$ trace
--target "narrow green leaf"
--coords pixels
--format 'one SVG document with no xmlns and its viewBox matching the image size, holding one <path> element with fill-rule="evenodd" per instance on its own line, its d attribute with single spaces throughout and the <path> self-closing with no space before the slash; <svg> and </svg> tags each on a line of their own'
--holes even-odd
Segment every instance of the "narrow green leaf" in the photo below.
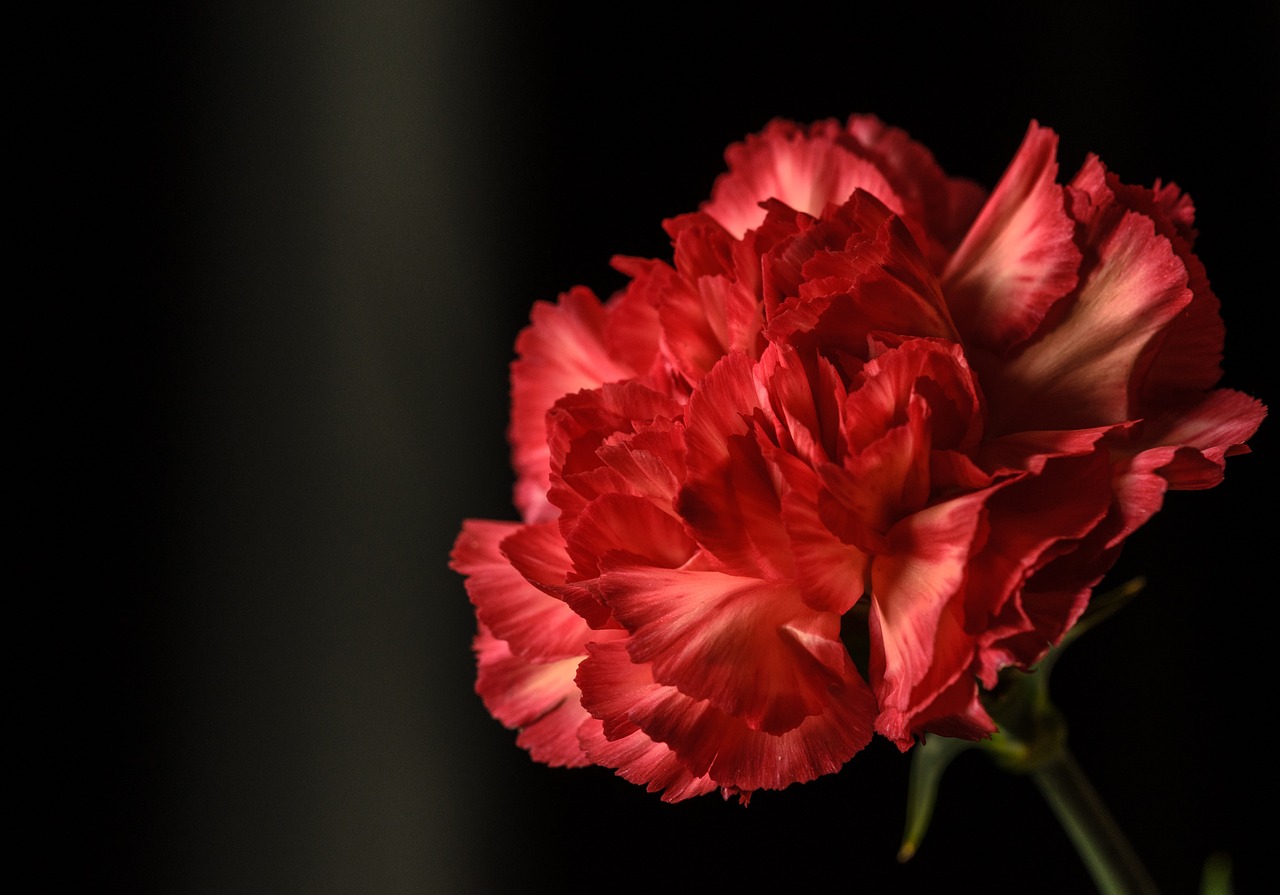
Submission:
<svg viewBox="0 0 1280 895">
<path fill-rule="evenodd" d="M 936 801 L 938 788 L 942 775 L 953 759 L 961 753 L 978 745 L 978 742 L 935 736 L 916 747 L 913 751 L 907 799 L 906 821 L 903 839 L 897 857 L 901 863 L 911 859 L 918 850 L 930 823 Z"/>
</svg>

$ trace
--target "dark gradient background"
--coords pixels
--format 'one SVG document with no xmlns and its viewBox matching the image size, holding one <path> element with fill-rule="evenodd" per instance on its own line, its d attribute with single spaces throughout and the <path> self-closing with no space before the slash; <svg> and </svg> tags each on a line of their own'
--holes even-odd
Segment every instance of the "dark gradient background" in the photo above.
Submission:
<svg viewBox="0 0 1280 895">
<path fill-rule="evenodd" d="M 908 761 L 880 740 L 838 774 L 739 806 L 711 796 L 672 807 L 602 770 L 552 770 L 534 764 L 472 694 L 471 609 L 446 556 L 463 517 L 513 518 L 506 450 L 506 364 L 530 305 L 581 282 L 606 295 L 621 284 L 609 256 L 666 254 L 661 218 L 695 208 L 721 169 L 723 148 L 778 115 L 804 120 L 871 111 L 928 145 L 946 170 L 993 186 L 1033 117 L 1059 132 L 1064 177 L 1092 150 L 1129 183 L 1175 180 L 1197 201 L 1203 259 L 1228 322 L 1225 382 L 1275 404 L 1276 209 L 1277 17 L 1274 5 L 1198 4 L 1194 13 L 1099 2 L 987 12 L 955 4 L 945 15 L 891 4 L 687 7 L 657 3 L 538 12 L 513 2 L 205 3 L 136 12 L 109 62 L 126 79 L 110 89 L 87 74 L 83 93 L 104 124 L 91 138 L 114 153 L 109 187 L 90 198 L 115 297 L 90 292 L 87 323 L 103 327 L 101 366 L 78 384 L 76 408 L 105 423 L 72 449 L 93 490 L 92 538 L 73 560 L 93 568 L 95 585 L 82 593 L 94 664 L 75 687 L 68 761 L 87 846 L 47 870 L 58 881 L 83 863 L 91 891 L 178 893 L 988 892 L 1087 893 L 1085 871 L 1029 781 L 1003 774 L 977 753 L 962 757 L 944 781 L 935 824 L 915 861 L 897 865 Z M 1217 490 L 1170 495 L 1164 511 L 1133 538 L 1110 581 L 1146 574 L 1149 591 L 1065 656 L 1054 678 L 1077 754 L 1167 895 L 1195 892 L 1202 862 L 1217 850 L 1234 857 L 1239 894 L 1275 881 L 1270 817 L 1273 626 L 1275 420 L 1269 421 Z"/>
</svg>

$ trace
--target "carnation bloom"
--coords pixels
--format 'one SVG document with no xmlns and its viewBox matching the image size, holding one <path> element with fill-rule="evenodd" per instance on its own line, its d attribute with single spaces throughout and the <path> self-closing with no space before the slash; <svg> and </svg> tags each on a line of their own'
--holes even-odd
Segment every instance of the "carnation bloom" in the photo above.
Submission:
<svg viewBox="0 0 1280 895">
<path fill-rule="evenodd" d="M 1065 186 L 1058 180 L 1055 133 L 1034 123 L 993 192 L 945 175 L 925 148 L 870 115 L 802 127 L 778 120 L 726 153 L 727 167 L 700 210 L 664 222 L 674 250 L 671 260 L 614 259 L 630 283 L 606 303 L 582 287 L 535 306 L 512 365 L 511 441 L 521 522 L 467 520 L 451 554 L 477 612 L 478 694 L 537 760 L 558 766 L 602 765 L 672 801 L 718 789 L 742 797 L 836 771 L 879 733 L 905 749 L 926 733 L 977 739 L 995 730 L 979 694 L 1006 668 L 1029 669 L 1075 623 L 1127 536 L 1159 509 L 1165 491 L 1217 485 L 1227 456 L 1242 452 L 1266 412 L 1252 397 L 1216 388 L 1223 336 L 1217 301 L 1193 249 L 1193 204 L 1174 185 L 1125 186 L 1093 156 Z"/>
</svg>

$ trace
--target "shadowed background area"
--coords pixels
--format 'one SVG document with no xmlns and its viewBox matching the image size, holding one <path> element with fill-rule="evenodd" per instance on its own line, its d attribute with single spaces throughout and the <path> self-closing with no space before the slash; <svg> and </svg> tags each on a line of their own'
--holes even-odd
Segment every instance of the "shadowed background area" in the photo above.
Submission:
<svg viewBox="0 0 1280 895">
<path fill-rule="evenodd" d="M 125 595 L 90 612 L 111 645 L 88 684 L 93 751 L 85 788 L 99 805 L 90 865 L 100 886 L 137 893 L 694 892 L 838 884 L 838 891 L 1087 891 L 1087 876 L 1033 786 L 969 754 L 945 778 L 934 826 L 913 863 L 896 864 L 908 761 L 880 740 L 835 777 L 755 798 L 748 809 L 710 797 L 672 807 L 600 769 L 565 771 L 536 766 L 473 695 L 472 611 L 446 556 L 463 517 L 513 518 L 506 448 L 507 362 L 530 305 L 582 282 L 604 296 L 622 284 L 611 255 L 666 256 L 661 219 L 696 207 L 721 169 L 723 148 L 779 115 L 805 121 L 871 111 L 928 145 L 946 171 L 993 186 L 1033 117 L 1059 132 L 1064 177 L 1094 151 L 1128 183 L 1174 180 L 1196 200 L 1203 259 L 1227 320 L 1226 384 L 1276 404 L 1264 318 L 1275 296 L 1270 218 L 1280 199 L 1274 160 L 1276 14 L 1259 4 L 1243 18 L 1218 5 L 1156 19 L 1099 1 L 1009 15 L 781 7 L 764 12 L 641 4 L 603 12 L 537 11 L 515 3 L 207 3 L 140 16 L 115 122 L 134 136 L 118 173 L 140 226 L 114 238 L 135 268 L 133 297 L 112 316 L 115 447 L 107 488 L 123 511 L 105 526 L 103 557 Z M 1166 893 L 1194 893 L 1204 859 L 1219 849 L 1233 856 L 1242 894 L 1269 876 L 1261 831 L 1265 681 L 1255 670 L 1275 639 L 1263 624 L 1272 546 L 1259 529 L 1274 491 L 1272 419 L 1216 491 L 1172 494 L 1163 512 L 1133 538 L 1110 581 L 1147 574 L 1149 592 L 1066 654 L 1054 678 L 1077 754 Z"/>
</svg>

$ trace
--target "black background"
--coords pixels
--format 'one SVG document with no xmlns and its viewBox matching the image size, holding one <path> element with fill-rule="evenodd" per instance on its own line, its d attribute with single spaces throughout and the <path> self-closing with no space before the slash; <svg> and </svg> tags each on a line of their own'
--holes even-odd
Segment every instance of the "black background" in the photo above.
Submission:
<svg viewBox="0 0 1280 895">
<path fill-rule="evenodd" d="M 945 13 L 884 4 L 634 5 L 538 11 L 511 3 L 203 3 L 133 12 L 94 54 L 61 118 L 81 154 L 51 215 L 68 227 L 70 252 L 46 268 L 55 317 L 90 333 L 81 373 L 55 361 L 40 369 L 58 398 L 38 404 L 35 426 L 67 424 L 42 501 L 61 508 L 44 585 L 61 623 L 86 633 L 85 670 L 42 712 L 31 741 L 59 755 L 46 784 L 57 817 L 37 827 L 78 843 L 45 867 L 52 882 L 84 869 L 93 890 L 167 893 L 889 891 L 1089 892 L 1088 877 L 1031 783 L 966 754 L 944 780 L 935 824 L 915 861 L 897 865 L 908 761 L 881 740 L 835 775 L 739 806 L 711 796 L 672 807 L 600 769 L 561 771 L 535 765 L 473 696 L 472 619 L 460 579 L 445 564 L 463 517 L 513 518 L 505 441 L 506 365 L 530 304 L 583 282 L 604 296 L 623 282 L 607 265 L 611 254 L 664 255 L 661 218 L 692 209 L 707 195 L 726 146 L 778 115 L 804 121 L 871 111 L 929 145 L 946 171 L 993 185 L 1033 117 L 1058 131 L 1064 177 L 1092 150 L 1129 183 L 1174 180 L 1196 199 L 1204 260 L 1228 325 L 1224 383 L 1274 403 L 1277 37 L 1275 6 L 1082 4 L 1028 8 L 953 5 Z M 1217 490 L 1170 495 L 1164 511 L 1132 539 L 1110 582 L 1148 575 L 1149 591 L 1063 658 L 1053 690 L 1071 725 L 1073 749 L 1166 893 L 1193 893 L 1209 854 L 1230 853 L 1242 894 L 1270 879 L 1273 546 L 1274 420 L 1269 420 Z M 93 46 L 97 22 L 72 27 Z"/>
</svg>

